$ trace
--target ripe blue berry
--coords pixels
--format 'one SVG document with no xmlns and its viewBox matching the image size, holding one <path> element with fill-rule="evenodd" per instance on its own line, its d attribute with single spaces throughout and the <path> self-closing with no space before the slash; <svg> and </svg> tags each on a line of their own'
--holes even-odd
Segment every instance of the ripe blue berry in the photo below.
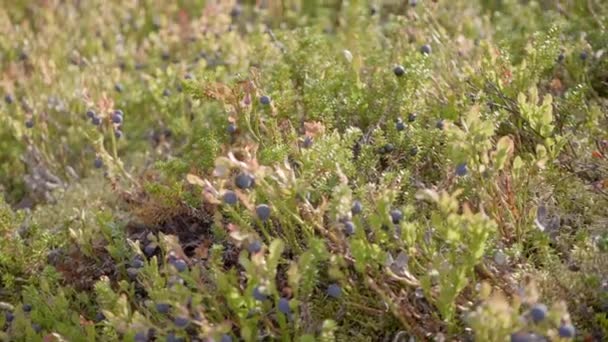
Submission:
<svg viewBox="0 0 608 342">
<path fill-rule="evenodd" d="M 390 211 L 391 221 L 392 219 L 393 224 L 399 224 L 403 217 L 403 213 L 398 209 L 394 209 Z"/>
<path fill-rule="evenodd" d="M 6 94 L 4 98 L 5 102 L 10 105 L 11 104 L 12 104 L 14 100 L 12 96 L 13 95 L 7 94 Z"/>
<path fill-rule="evenodd" d="M 548 309 L 546 305 L 542 304 L 536 304 L 531 308 L 530 313 L 532 320 L 536 323 L 538 323 L 542 321 L 546 318 Z"/>
<path fill-rule="evenodd" d="M 249 244 L 247 248 L 250 253 L 255 254 L 260 252 L 262 248 L 262 245 L 260 241 L 256 240 L 255 240 Z"/>
<path fill-rule="evenodd" d="M 157 303 L 155 306 L 156 309 L 159 313 L 164 314 L 168 314 L 171 308 L 171 305 L 167 303 Z"/>
<path fill-rule="evenodd" d="M 127 275 L 130 279 L 134 280 L 136 279 L 139 272 L 140 271 L 136 268 L 129 267 L 126 271 L 127 271 Z"/>
<path fill-rule="evenodd" d="M 99 126 L 101 123 L 101 118 L 97 116 L 94 116 L 91 120 L 92 124 L 96 126 Z"/>
<path fill-rule="evenodd" d="M 112 122 L 116 124 L 121 124 L 123 121 L 123 117 L 121 113 L 117 113 L 116 110 L 112 115 Z"/>
<path fill-rule="evenodd" d="M 176 336 L 175 333 L 171 332 L 167 334 L 166 338 L 166 342 L 184 342 L 185 340 L 183 338 L 179 337 Z"/>
<path fill-rule="evenodd" d="M 188 268 L 188 266 L 186 262 L 182 259 L 175 259 L 171 264 L 176 268 L 178 272 L 183 272 L 187 270 Z"/>
<path fill-rule="evenodd" d="M 517 332 L 512 334 L 511 333 L 510 340 L 512 342 L 534 342 L 535 340 L 535 335 L 529 333 L 523 332 Z"/>
<path fill-rule="evenodd" d="M 98 156 L 94 161 L 94 167 L 99 169 L 100 168 L 103 166 L 103 162 Z"/>
<path fill-rule="evenodd" d="M 107 318 L 105 316 L 102 312 L 98 312 L 95 317 L 95 322 L 98 323 L 103 321 Z"/>
<path fill-rule="evenodd" d="M 588 56 L 588 53 L 585 51 L 584 51 L 580 53 L 580 59 L 584 61 L 587 60 Z"/>
<path fill-rule="evenodd" d="M 168 97 L 172 94 L 171 93 L 168 89 L 164 89 L 162 94 L 164 97 Z"/>
<path fill-rule="evenodd" d="M 237 129 L 237 128 L 236 124 L 232 123 L 229 123 L 227 127 L 227 131 L 229 134 L 233 134 L 236 133 Z"/>
<path fill-rule="evenodd" d="M 137 342 L 147 342 L 148 340 L 147 334 L 144 332 L 138 332 L 134 337 L 134 341 Z"/>
<path fill-rule="evenodd" d="M 404 75 L 405 74 L 405 70 L 403 66 L 399 65 L 393 69 L 394 74 L 398 77 L 400 77 Z"/>
<path fill-rule="evenodd" d="M 263 105 L 269 105 L 271 102 L 271 100 L 269 96 L 265 95 L 264 95 L 260 97 L 260 103 Z"/>
<path fill-rule="evenodd" d="M 564 61 L 565 57 L 565 56 L 563 52 L 559 54 L 557 58 L 557 61 L 560 62 L 560 63 Z"/>
<path fill-rule="evenodd" d="M 253 176 L 247 173 L 241 173 L 236 176 L 235 180 L 235 184 L 238 188 L 243 189 L 248 189 L 254 186 L 254 180 Z"/>
<path fill-rule="evenodd" d="M 327 289 L 327 295 L 333 298 L 339 298 L 341 295 L 342 291 L 339 285 L 334 283 L 335 284 L 330 284 Z"/>
<path fill-rule="evenodd" d="M 26 313 L 31 311 L 32 310 L 32 306 L 29 304 L 23 304 L 22 308 L 25 313 L 26 311 Z"/>
<path fill-rule="evenodd" d="M 195 77 L 191 74 L 193 73 L 188 73 L 183 77 L 187 80 L 190 80 L 194 78 Z"/>
<path fill-rule="evenodd" d="M 132 259 L 130 263 L 130 266 L 137 269 L 145 267 L 144 266 L 144 264 L 143 259 L 142 261 L 140 257 L 136 257 Z"/>
<path fill-rule="evenodd" d="M 183 328 L 187 326 L 190 322 L 190 321 L 188 318 L 179 316 L 174 318 L 174 324 L 178 327 Z"/>
<path fill-rule="evenodd" d="M 270 207 L 268 205 L 264 204 L 261 204 L 256 207 L 256 213 L 257 215 L 260 220 L 265 221 L 270 217 L 271 211 Z"/>
<path fill-rule="evenodd" d="M 155 254 L 157 247 L 158 246 L 154 243 L 149 243 L 151 244 L 146 245 L 144 249 L 144 253 L 149 257 L 153 256 Z"/>
<path fill-rule="evenodd" d="M 264 301 L 268 298 L 267 297 L 258 286 L 253 289 L 253 298 L 259 301 Z"/>
<path fill-rule="evenodd" d="M 443 130 L 445 125 L 443 119 L 441 119 L 437 121 L 436 126 L 437 129 Z"/>
<path fill-rule="evenodd" d="M 87 110 L 86 115 L 87 117 L 91 119 L 96 116 L 96 113 L 92 110 Z"/>
<path fill-rule="evenodd" d="M 346 221 L 344 224 L 344 230 L 347 235 L 351 235 L 355 233 L 356 226 L 355 225 L 352 221 Z"/>
<path fill-rule="evenodd" d="M 223 202 L 229 205 L 234 205 L 238 202 L 238 198 L 235 192 L 230 190 L 226 190 L 223 195 Z"/>
<path fill-rule="evenodd" d="M 382 147 L 382 152 L 385 153 L 390 153 L 394 151 L 394 145 L 390 143 L 388 143 Z"/>
<path fill-rule="evenodd" d="M 414 7 L 418 4 L 418 0 L 409 0 L 409 5 L 413 7 Z"/>
<path fill-rule="evenodd" d="M 121 130 L 117 129 L 114 132 L 114 134 L 116 138 L 117 139 L 121 139 L 123 135 L 123 132 Z"/>
<path fill-rule="evenodd" d="M 122 93 L 124 89 L 122 85 L 120 83 L 116 83 L 114 87 L 115 91 L 121 93 Z"/>
<path fill-rule="evenodd" d="M 396 122 L 396 129 L 397 131 L 401 131 L 405 130 L 406 126 L 404 122 L 400 119 Z"/>
<path fill-rule="evenodd" d="M 310 148 L 312 146 L 313 142 L 312 138 L 308 136 L 306 136 L 303 141 L 302 144 L 303 147 L 306 148 Z"/>
<path fill-rule="evenodd" d="M 461 177 L 466 175 L 468 171 L 466 163 L 461 163 L 459 164 L 458 164 L 455 171 L 457 176 L 461 176 Z"/>
<path fill-rule="evenodd" d="M 289 300 L 286 298 L 282 297 L 279 299 L 278 306 L 278 310 L 282 313 L 286 315 L 290 315 L 291 313 L 291 309 L 289 304 Z"/>
<path fill-rule="evenodd" d="M 558 330 L 559 336 L 563 338 L 573 338 L 575 334 L 575 327 L 570 324 L 564 324 L 560 326 Z"/>
<path fill-rule="evenodd" d="M 421 45 L 420 52 L 423 54 L 428 55 L 430 54 L 432 50 L 430 45 L 426 44 L 422 46 Z"/>
<path fill-rule="evenodd" d="M 34 123 L 33 119 L 29 119 L 25 121 L 25 124 L 26 128 L 30 129 L 34 127 Z"/>
<path fill-rule="evenodd" d="M 42 331 L 42 327 L 38 324 L 36 323 L 32 323 L 32 328 L 36 333 L 40 333 Z"/>
<path fill-rule="evenodd" d="M 412 156 L 416 156 L 418 153 L 418 147 L 415 146 L 411 148 L 410 151 L 410 155 Z"/>
<path fill-rule="evenodd" d="M 233 340 L 231 336 L 229 335 L 225 334 L 223 335 L 222 336 L 220 342 L 232 342 Z"/>
<path fill-rule="evenodd" d="M 410 122 L 414 122 L 416 120 L 417 116 L 417 114 L 415 113 L 410 113 L 408 116 L 408 121 Z"/>
<path fill-rule="evenodd" d="M 11 312 L 6 312 L 5 315 L 5 321 L 9 323 L 13 321 L 14 319 L 14 314 Z"/>
<path fill-rule="evenodd" d="M 361 202 L 357 200 L 355 200 L 352 205 L 351 210 L 352 214 L 355 215 L 359 214 L 362 212 L 363 208 L 363 206 Z"/>
</svg>

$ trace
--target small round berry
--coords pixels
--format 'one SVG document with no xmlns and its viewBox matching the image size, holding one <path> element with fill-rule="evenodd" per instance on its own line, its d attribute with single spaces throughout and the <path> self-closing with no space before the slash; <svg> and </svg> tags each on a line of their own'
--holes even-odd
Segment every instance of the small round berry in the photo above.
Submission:
<svg viewBox="0 0 608 342">
<path fill-rule="evenodd" d="M 171 94 L 170 90 L 166 89 L 164 89 L 162 95 L 165 97 L 169 97 Z"/>
<path fill-rule="evenodd" d="M 164 314 L 168 314 L 171 308 L 171 305 L 167 303 L 157 303 L 155 306 L 156 309 L 159 313 Z"/>
<path fill-rule="evenodd" d="M 178 272 L 183 272 L 187 270 L 188 268 L 188 266 L 186 262 L 182 259 L 175 259 L 172 263 L 172 265 L 176 268 Z"/>
<path fill-rule="evenodd" d="M 254 180 L 253 176 L 247 173 L 241 173 L 236 176 L 235 180 L 235 184 L 238 188 L 243 189 L 248 189 L 253 187 L 254 185 Z"/>
<path fill-rule="evenodd" d="M 116 83 L 114 87 L 115 91 L 121 93 L 124 91 L 124 87 L 119 83 Z"/>
<path fill-rule="evenodd" d="M 236 133 L 237 129 L 237 127 L 235 123 L 229 123 L 227 127 L 227 131 L 229 134 L 233 134 Z"/>
<path fill-rule="evenodd" d="M 253 289 L 253 298 L 259 301 L 264 301 L 268 298 L 267 297 L 258 286 Z"/>
<path fill-rule="evenodd" d="M 257 206 L 255 210 L 257 215 L 260 220 L 265 221 L 269 219 L 271 212 L 271 210 L 269 206 L 265 204 L 261 204 Z"/>
<path fill-rule="evenodd" d="M 166 342 L 184 342 L 185 340 L 183 338 L 179 337 L 176 336 L 175 333 L 171 332 L 167 334 L 166 338 Z"/>
<path fill-rule="evenodd" d="M 92 124 L 96 126 L 99 126 L 101 123 L 101 118 L 98 116 L 94 116 L 91 120 Z"/>
<path fill-rule="evenodd" d="M 510 339 L 511 342 L 534 342 L 535 340 L 535 335 L 529 333 L 523 332 L 520 332 L 522 331 L 511 334 Z"/>
<path fill-rule="evenodd" d="M 122 114 L 115 112 L 112 115 L 112 122 L 116 124 L 121 124 L 123 122 L 123 118 Z"/>
<path fill-rule="evenodd" d="M 13 95 L 7 94 L 6 94 L 4 98 L 5 102 L 10 105 L 11 104 L 12 104 L 14 100 L 12 96 Z"/>
<path fill-rule="evenodd" d="M 247 247 L 248 251 L 252 254 L 256 254 L 260 252 L 262 249 L 262 245 L 260 241 L 256 240 L 253 240 Z"/>
<path fill-rule="evenodd" d="M 346 221 L 344 224 L 344 230 L 347 235 L 353 235 L 355 232 L 356 227 L 354 223 L 351 221 Z"/>
<path fill-rule="evenodd" d="M 279 300 L 278 304 L 278 308 L 280 312 L 287 315 L 291 314 L 291 310 L 290 306 L 289 301 L 287 298 L 281 297 Z"/>
<path fill-rule="evenodd" d="M 114 134 L 116 138 L 117 139 L 121 139 L 123 135 L 123 132 L 121 130 L 117 129 L 114 132 Z"/>
<path fill-rule="evenodd" d="M 302 147 L 305 148 L 310 148 L 312 146 L 313 142 L 312 138 L 310 136 L 306 136 L 303 141 L 302 143 Z"/>
<path fill-rule="evenodd" d="M 563 52 L 559 54 L 557 58 L 557 61 L 561 63 L 562 62 L 565 60 L 565 56 Z"/>
<path fill-rule="evenodd" d="M 144 247 L 144 252 L 148 257 L 150 257 L 154 255 L 156 251 L 158 246 L 154 243 L 150 243 Z"/>
<path fill-rule="evenodd" d="M 141 257 L 137 256 L 138 257 L 133 258 L 130 263 L 130 266 L 137 269 L 143 268 L 145 264 Z"/>
<path fill-rule="evenodd" d="M 221 338 L 220 342 L 232 342 L 233 340 L 231 336 L 226 334 L 223 334 Z"/>
<path fill-rule="evenodd" d="M 28 304 L 23 304 L 22 308 L 25 313 L 26 311 L 26 313 L 31 311 L 32 309 L 32 305 Z"/>
<path fill-rule="evenodd" d="M 414 7 L 418 4 L 418 0 L 409 0 L 409 5 L 413 7 Z"/>
<path fill-rule="evenodd" d="M 146 333 L 147 332 L 138 332 L 134 337 L 134 341 L 137 342 L 146 342 L 148 341 L 148 337 Z"/>
<path fill-rule="evenodd" d="M 42 331 L 42 327 L 37 323 L 32 323 L 32 328 L 36 333 L 40 333 Z"/>
<path fill-rule="evenodd" d="M 585 51 L 584 51 L 580 53 L 580 59 L 584 61 L 587 60 L 588 56 L 588 53 Z"/>
<path fill-rule="evenodd" d="M 342 292 L 341 287 L 337 284 L 333 283 L 335 284 L 330 284 L 327 289 L 327 295 L 333 298 L 338 298 L 340 297 Z"/>
<path fill-rule="evenodd" d="M 34 127 L 34 123 L 33 119 L 29 119 L 25 121 L 25 124 L 26 128 L 30 129 Z"/>
<path fill-rule="evenodd" d="M 560 337 L 569 339 L 574 337 L 575 333 L 575 329 L 573 325 L 569 324 L 564 324 L 559 327 L 558 332 Z"/>
<path fill-rule="evenodd" d="M 91 110 L 87 110 L 86 115 L 87 117 L 91 119 L 96 116 L 96 115 L 95 111 Z"/>
<path fill-rule="evenodd" d="M 270 97 L 266 95 L 264 95 L 260 97 L 260 103 L 263 105 L 270 105 L 271 101 Z"/>
<path fill-rule="evenodd" d="M 9 323 L 13 321 L 14 319 L 14 314 L 11 312 L 6 312 L 5 315 L 5 321 Z"/>
<path fill-rule="evenodd" d="M 415 146 L 410 149 L 410 154 L 411 156 L 415 156 L 417 155 L 419 150 L 418 151 L 418 147 Z"/>
<path fill-rule="evenodd" d="M 98 169 L 102 167 L 103 166 L 103 162 L 98 156 L 94 161 L 94 167 Z"/>
<path fill-rule="evenodd" d="M 388 144 L 384 145 L 382 149 L 383 153 L 390 153 L 394 151 L 394 145 L 390 143 L 386 143 Z"/>
<path fill-rule="evenodd" d="M 466 163 L 461 163 L 457 165 L 456 170 L 456 175 L 462 177 L 466 175 L 468 171 Z"/>
<path fill-rule="evenodd" d="M 126 269 L 127 273 L 127 276 L 131 279 L 133 280 L 136 279 L 139 272 L 140 271 L 136 268 L 130 267 Z"/>
<path fill-rule="evenodd" d="M 393 223 L 394 224 L 399 224 L 400 222 L 403 218 L 403 214 L 401 210 L 397 209 L 394 209 L 390 211 L 390 216 Z"/>
<path fill-rule="evenodd" d="M 403 66 L 399 65 L 395 67 L 394 67 L 393 71 L 396 76 L 399 77 L 403 76 L 405 74 L 405 70 Z"/>
<path fill-rule="evenodd" d="M 416 120 L 417 116 L 417 114 L 415 113 L 410 113 L 408 116 L 408 121 L 410 122 L 414 122 Z"/>
<path fill-rule="evenodd" d="M 226 190 L 223 195 L 223 202 L 229 205 L 234 205 L 238 202 L 238 198 L 235 192 L 230 190 Z"/>
<path fill-rule="evenodd" d="M 192 73 L 187 73 L 184 77 L 186 80 L 190 80 L 195 78 L 194 77 Z"/>
<path fill-rule="evenodd" d="M 438 120 L 436 124 L 436 128 L 440 130 L 443 130 L 445 126 L 444 120 L 443 119 L 439 119 L 441 120 Z"/>
<path fill-rule="evenodd" d="M 179 316 L 174 318 L 174 324 L 178 327 L 183 328 L 187 326 L 190 322 L 190 320 L 188 318 Z"/>
<path fill-rule="evenodd" d="M 420 52 L 425 55 L 429 55 L 430 54 L 432 50 L 430 45 L 426 44 L 422 46 L 421 45 Z"/>
<path fill-rule="evenodd" d="M 103 321 L 107 318 L 105 316 L 102 312 L 98 312 L 97 314 L 96 312 L 95 318 L 95 322 L 98 323 Z"/>
<path fill-rule="evenodd" d="M 406 129 L 406 125 L 405 124 L 402 120 L 398 120 L 396 123 L 396 130 L 399 131 L 404 131 Z"/>
<path fill-rule="evenodd" d="M 166 61 L 170 59 L 170 55 L 169 51 L 163 51 L 161 54 L 161 56 L 162 60 Z"/>
<path fill-rule="evenodd" d="M 363 206 L 361 202 L 357 200 L 355 200 L 352 205 L 351 210 L 352 214 L 355 215 L 359 214 L 362 212 L 363 208 Z"/>
<path fill-rule="evenodd" d="M 542 321 L 546 318 L 548 310 L 547 306 L 543 304 L 536 304 L 531 308 L 530 313 L 532 320 L 536 323 L 538 323 Z"/>
</svg>

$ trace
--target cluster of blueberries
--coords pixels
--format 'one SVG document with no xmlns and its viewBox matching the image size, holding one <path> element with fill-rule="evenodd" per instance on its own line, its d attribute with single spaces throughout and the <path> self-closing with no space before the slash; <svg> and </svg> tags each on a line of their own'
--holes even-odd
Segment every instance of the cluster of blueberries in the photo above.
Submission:
<svg viewBox="0 0 608 342">
<path fill-rule="evenodd" d="M 529 316 L 532 321 L 536 324 L 543 322 L 547 317 L 548 313 L 548 309 L 546 305 L 541 303 L 533 305 L 529 312 Z M 545 339 L 540 338 L 537 334 L 533 333 L 524 332 L 520 331 L 512 334 L 511 337 L 511 342 L 527 342 L 540 341 Z M 568 323 L 563 323 L 558 329 L 558 333 L 560 337 L 566 339 L 570 339 L 574 338 L 575 332 L 574 326 Z"/>
</svg>

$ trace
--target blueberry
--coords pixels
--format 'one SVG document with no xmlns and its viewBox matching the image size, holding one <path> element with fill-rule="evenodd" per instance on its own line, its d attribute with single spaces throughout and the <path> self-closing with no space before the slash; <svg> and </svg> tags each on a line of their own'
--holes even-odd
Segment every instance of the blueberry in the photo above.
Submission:
<svg viewBox="0 0 608 342">
<path fill-rule="evenodd" d="M 532 320 L 536 323 L 538 323 L 542 321 L 546 318 L 548 309 L 546 305 L 542 304 L 536 304 L 531 308 L 530 313 Z"/>
<path fill-rule="evenodd" d="M 165 61 L 169 60 L 170 58 L 170 53 L 167 51 L 163 51 L 161 55 L 161 58 Z"/>
<path fill-rule="evenodd" d="M 94 116 L 91 120 L 92 124 L 96 126 L 99 126 L 101 123 L 101 118 L 97 116 Z"/>
<path fill-rule="evenodd" d="M 384 153 L 390 153 L 394 151 L 394 145 L 390 143 L 387 143 L 387 144 L 383 146 L 382 151 Z"/>
<path fill-rule="evenodd" d="M 185 340 L 183 338 L 175 336 L 175 333 L 171 332 L 167 334 L 166 338 L 166 342 L 184 342 Z"/>
<path fill-rule="evenodd" d="M 163 93 L 161 94 L 165 97 L 169 97 L 171 94 L 171 93 L 168 89 L 164 89 Z"/>
<path fill-rule="evenodd" d="M 171 308 L 171 305 L 167 303 L 157 303 L 155 306 L 156 309 L 159 313 L 164 314 L 168 314 Z"/>
<path fill-rule="evenodd" d="M 414 7 L 418 4 L 418 0 L 409 0 L 409 5 L 413 7 Z"/>
<path fill-rule="evenodd" d="M 270 217 L 271 211 L 270 207 L 268 205 L 264 204 L 261 204 L 257 206 L 255 210 L 257 215 L 260 220 L 265 221 Z"/>
<path fill-rule="evenodd" d="M 333 283 L 335 284 L 330 284 L 327 289 L 327 295 L 333 298 L 338 298 L 340 297 L 342 292 L 341 287 L 337 284 Z"/>
<path fill-rule="evenodd" d="M 122 85 L 120 83 L 116 83 L 114 87 L 115 91 L 121 93 L 122 93 L 124 89 Z"/>
<path fill-rule="evenodd" d="M 254 186 L 254 180 L 253 176 L 247 173 L 241 173 L 236 176 L 235 180 L 235 184 L 238 188 L 243 189 L 248 189 Z"/>
<path fill-rule="evenodd" d="M 410 122 L 414 122 L 416 120 L 417 116 L 417 114 L 415 113 L 410 113 L 408 116 L 408 121 Z"/>
<path fill-rule="evenodd" d="M 523 332 L 517 332 L 512 334 L 511 333 L 510 340 L 512 342 L 534 342 L 535 340 L 535 335 L 529 333 Z"/>
<path fill-rule="evenodd" d="M 268 298 L 267 297 L 258 286 L 253 289 L 253 298 L 259 301 L 264 301 Z"/>
<path fill-rule="evenodd" d="M 124 117 L 124 112 L 122 110 L 118 109 L 117 109 L 113 111 L 113 115 L 121 115 L 119 116 Z"/>
<path fill-rule="evenodd" d="M 144 267 L 144 263 L 139 256 L 134 258 L 133 258 L 130 263 L 130 266 L 137 269 L 142 268 Z"/>
<path fill-rule="evenodd" d="M 95 319 L 94 319 L 96 323 L 98 323 L 104 321 L 106 319 L 105 315 L 101 312 L 99 312 L 95 315 Z"/>
<path fill-rule="evenodd" d="M 310 148 L 312 146 L 313 142 L 312 138 L 308 136 L 306 136 L 303 141 L 302 144 L 303 147 L 306 148 Z"/>
<path fill-rule="evenodd" d="M 42 327 L 38 324 L 36 323 L 32 323 L 32 328 L 36 333 L 40 333 L 42 331 Z"/>
<path fill-rule="evenodd" d="M 158 246 L 154 243 L 149 243 L 151 244 L 146 245 L 144 249 L 144 253 L 149 257 L 153 256 L 155 254 L 157 247 Z"/>
<path fill-rule="evenodd" d="M 455 171 L 457 176 L 461 176 L 461 177 L 466 175 L 468 171 L 466 163 L 461 163 L 459 164 L 458 164 Z"/>
<path fill-rule="evenodd" d="M 249 244 L 247 248 L 250 253 L 254 254 L 259 253 L 262 249 L 262 245 L 260 241 L 256 240 L 255 240 Z"/>
<path fill-rule="evenodd" d="M 103 162 L 98 156 L 94 161 L 94 167 L 98 169 L 102 167 L 103 166 Z"/>
<path fill-rule="evenodd" d="M 573 325 L 569 324 L 564 324 L 560 326 L 558 330 L 559 336 L 563 338 L 573 338 L 575 334 L 575 329 Z"/>
<path fill-rule="evenodd" d="M 14 100 L 12 96 L 13 95 L 7 94 L 6 94 L 4 98 L 5 102 L 10 105 L 11 104 L 12 104 Z"/>
<path fill-rule="evenodd" d="M 282 313 L 286 315 L 290 315 L 291 313 L 291 309 L 289 304 L 289 300 L 286 298 L 282 297 L 279 299 L 278 306 L 278 310 Z"/>
<path fill-rule="evenodd" d="M 399 65 L 393 69 L 394 74 L 398 77 L 400 77 L 404 75 L 405 74 L 405 70 L 403 66 Z"/>
<path fill-rule="evenodd" d="M 6 312 L 5 314 L 5 318 L 6 322 L 10 323 L 11 322 L 14 320 L 14 314 L 11 312 Z"/>
<path fill-rule="evenodd" d="M 261 96 L 259 100 L 262 105 L 269 105 L 271 102 L 271 100 L 269 96 L 265 95 L 264 95 L 262 96 Z"/>
<path fill-rule="evenodd" d="M 176 86 L 176 90 L 181 93 L 183 90 L 183 88 L 181 84 L 179 84 Z"/>
<path fill-rule="evenodd" d="M 237 128 L 236 124 L 232 123 L 229 123 L 227 127 L 227 131 L 229 134 L 233 134 L 236 133 L 237 129 Z"/>
<path fill-rule="evenodd" d="M 136 268 L 129 267 L 126 271 L 127 271 L 127 275 L 131 280 L 135 280 L 136 279 L 139 272 L 140 271 Z"/>
<path fill-rule="evenodd" d="M 117 129 L 114 132 L 115 138 L 117 139 L 121 139 L 123 135 L 123 132 L 121 130 Z"/>
<path fill-rule="evenodd" d="M 186 262 L 182 259 L 175 259 L 172 263 L 172 264 L 178 271 L 179 272 L 183 272 L 187 270 L 188 268 L 188 266 Z"/>
<path fill-rule="evenodd" d="M 412 156 L 416 156 L 418 153 L 418 147 L 415 146 L 411 148 L 410 151 L 410 155 Z"/>
<path fill-rule="evenodd" d="M 148 340 L 148 338 L 146 332 L 139 332 L 135 335 L 134 340 L 136 342 L 147 342 Z"/>
<path fill-rule="evenodd" d="M 32 305 L 28 304 L 23 304 L 22 308 L 25 313 L 26 311 L 26 313 L 31 311 L 32 309 Z"/>
<path fill-rule="evenodd" d="M 394 209 L 390 211 L 391 221 L 392 219 L 393 224 L 399 224 L 403 217 L 403 214 L 401 210 L 397 209 Z"/>
<path fill-rule="evenodd" d="M 560 62 L 560 63 L 564 61 L 565 57 L 565 56 L 563 52 L 559 54 L 557 58 L 557 61 Z"/>
<path fill-rule="evenodd" d="M 351 235 L 355 233 L 356 226 L 355 225 L 352 221 L 346 221 L 344 224 L 344 230 L 347 235 Z"/>
<path fill-rule="evenodd" d="M 233 19 L 238 17 L 241 15 L 242 11 L 242 9 L 240 5 L 237 4 L 231 9 L 230 14 L 230 15 Z"/>
<path fill-rule="evenodd" d="M 234 205 L 239 201 L 235 192 L 230 190 L 226 190 L 223 195 L 223 202 L 229 205 Z"/>
<path fill-rule="evenodd" d="M 436 126 L 437 129 L 443 130 L 445 125 L 443 119 L 441 119 L 437 121 Z"/>
<path fill-rule="evenodd" d="M 123 118 L 122 114 L 118 113 L 115 111 L 112 115 L 112 122 L 116 124 L 121 124 L 123 122 Z"/>
<path fill-rule="evenodd" d="M 231 336 L 226 334 L 223 334 L 221 338 L 220 342 L 232 342 L 233 340 Z"/>
<path fill-rule="evenodd" d="M 29 119 L 25 121 L 25 124 L 26 128 L 30 129 L 34 127 L 34 123 L 33 119 Z"/>
<path fill-rule="evenodd" d="M 188 73 L 183 77 L 187 80 L 190 80 L 194 78 L 195 77 L 191 74 L 193 73 Z"/>
<path fill-rule="evenodd" d="M 401 131 L 405 130 L 406 126 L 404 122 L 401 119 L 396 122 L 396 129 L 397 131 Z"/>
<path fill-rule="evenodd" d="M 190 322 L 189 318 L 183 317 L 178 316 L 174 318 L 174 324 L 178 327 L 183 328 L 187 326 Z"/>
<path fill-rule="evenodd" d="M 430 45 L 426 44 L 422 46 L 421 45 L 420 52 L 423 54 L 428 55 L 430 54 L 432 50 Z"/>
<path fill-rule="evenodd" d="M 588 56 L 588 53 L 585 51 L 584 51 L 580 53 L 580 59 L 584 61 L 587 60 Z"/>
<path fill-rule="evenodd" d="M 91 119 L 96 116 L 96 115 L 95 111 L 91 110 L 87 110 L 86 112 L 86 116 Z"/>
<path fill-rule="evenodd" d="M 363 206 L 361 202 L 357 200 L 354 200 L 351 209 L 352 214 L 355 215 L 360 214 L 362 211 L 363 210 Z"/>
</svg>

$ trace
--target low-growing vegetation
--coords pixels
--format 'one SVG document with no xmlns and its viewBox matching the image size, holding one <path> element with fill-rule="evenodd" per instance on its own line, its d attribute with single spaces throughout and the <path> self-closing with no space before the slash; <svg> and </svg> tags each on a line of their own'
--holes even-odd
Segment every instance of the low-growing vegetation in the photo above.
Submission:
<svg viewBox="0 0 608 342">
<path fill-rule="evenodd" d="M 304 0 L 260 1 L 48 0 L 44 1 L 7 1 L 0 9 L 0 193 L 0 339 L 8 341 L 544 341 L 606 341 L 608 337 L 608 4 L 599 0 L 570 1 L 478 0 Z"/>
</svg>

